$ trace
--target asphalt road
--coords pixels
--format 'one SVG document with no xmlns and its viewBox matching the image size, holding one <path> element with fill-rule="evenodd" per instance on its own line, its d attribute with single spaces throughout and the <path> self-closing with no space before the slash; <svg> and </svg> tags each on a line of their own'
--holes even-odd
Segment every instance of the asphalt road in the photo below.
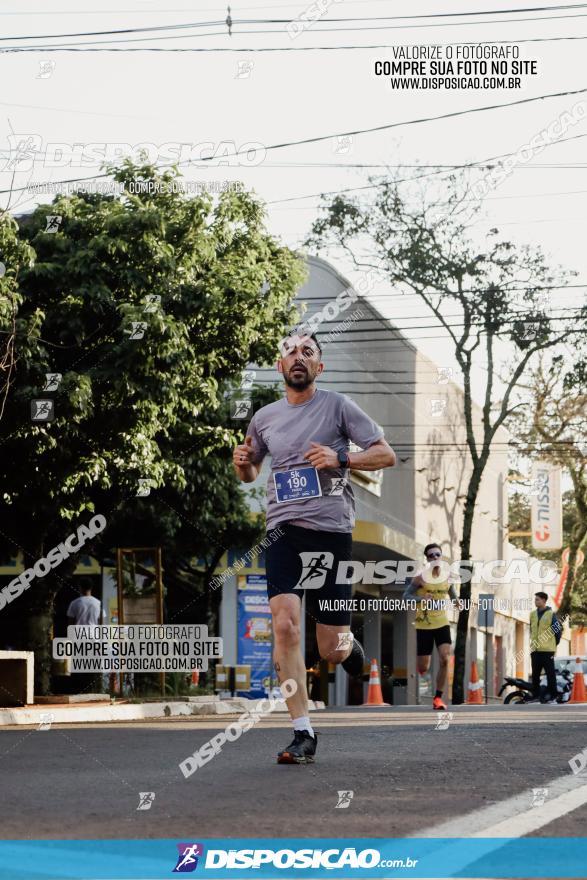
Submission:
<svg viewBox="0 0 587 880">
<path fill-rule="evenodd" d="M 427 835 L 443 823 L 453 822 L 450 836 L 468 836 L 522 813 L 526 818 L 519 835 L 584 836 L 587 825 L 587 805 L 558 807 L 558 794 L 567 788 L 587 790 L 587 776 L 573 776 L 568 760 L 587 747 L 587 706 L 528 706 L 454 707 L 448 730 L 436 730 L 439 715 L 426 707 L 382 709 L 342 709 L 312 713 L 312 723 L 320 735 L 316 764 L 305 766 L 278 766 L 274 756 L 292 739 L 286 717 L 274 715 L 224 747 L 220 754 L 186 780 L 177 765 L 228 724 L 231 717 L 92 725 L 55 725 L 45 732 L 32 728 L 3 728 L 0 732 L 0 769 L 3 787 L 0 802 L 1 838 L 51 838 L 334 837 L 395 837 Z M 561 786 L 544 795 L 552 815 L 540 824 L 540 804 L 532 805 L 533 789 L 544 788 L 557 778 Z M 156 794 L 149 810 L 137 810 L 140 791 Z M 337 808 L 338 791 L 354 792 L 348 808 Z"/>
</svg>

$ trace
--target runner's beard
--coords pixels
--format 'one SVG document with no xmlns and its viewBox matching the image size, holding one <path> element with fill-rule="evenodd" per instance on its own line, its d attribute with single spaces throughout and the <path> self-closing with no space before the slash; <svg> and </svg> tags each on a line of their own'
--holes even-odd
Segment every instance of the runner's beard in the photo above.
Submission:
<svg viewBox="0 0 587 880">
<path fill-rule="evenodd" d="M 293 370 L 283 373 L 285 383 L 289 387 L 298 390 L 303 390 L 308 387 L 313 383 L 315 376 L 311 374 L 307 368 L 305 373 L 300 373 L 299 375 L 293 376 Z"/>
</svg>

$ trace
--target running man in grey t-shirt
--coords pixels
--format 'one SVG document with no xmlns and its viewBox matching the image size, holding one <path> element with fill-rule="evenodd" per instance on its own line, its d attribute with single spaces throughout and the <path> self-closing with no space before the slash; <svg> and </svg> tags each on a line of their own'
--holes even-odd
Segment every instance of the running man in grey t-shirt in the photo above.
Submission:
<svg viewBox="0 0 587 880">
<path fill-rule="evenodd" d="M 305 587 L 308 609 L 316 618 L 316 636 L 320 657 L 343 667 L 351 676 L 363 673 L 364 650 L 350 632 L 350 610 L 322 610 L 317 599 L 351 599 L 352 584 L 335 582 L 339 562 L 352 560 L 352 531 L 355 526 L 353 493 L 349 477 L 349 470 L 376 470 L 394 465 L 397 458 L 385 439 L 382 428 L 345 395 L 317 388 L 315 381 L 325 368 L 316 336 L 289 336 L 283 343 L 277 367 L 285 381 L 286 397 L 257 410 L 248 428 L 245 443 L 236 447 L 232 457 L 239 480 L 249 483 L 257 479 L 264 456 L 271 456 L 271 470 L 267 485 L 267 531 L 279 526 L 284 533 L 266 548 L 267 584 L 273 623 L 275 668 L 280 682 L 295 681 L 297 687 L 287 701 L 294 728 L 294 741 L 278 755 L 278 763 L 312 763 L 316 749 L 316 739 L 309 720 L 305 664 L 300 645 L 301 598 Z M 348 452 L 349 440 L 361 447 L 362 452 Z"/>
</svg>

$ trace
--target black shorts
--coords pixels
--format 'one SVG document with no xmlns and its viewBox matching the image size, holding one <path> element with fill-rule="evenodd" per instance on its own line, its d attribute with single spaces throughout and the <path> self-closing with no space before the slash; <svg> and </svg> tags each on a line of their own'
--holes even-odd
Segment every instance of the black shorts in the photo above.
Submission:
<svg viewBox="0 0 587 880">
<path fill-rule="evenodd" d="M 451 634 L 449 624 L 438 628 L 426 630 L 422 629 L 417 630 L 417 656 L 427 656 L 432 654 L 434 643 L 437 647 L 443 644 L 452 644 Z"/>
<path fill-rule="evenodd" d="M 352 533 L 321 531 L 295 526 L 287 522 L 279 524 L 284 534 L 272 542 L 265 551 L 268 599 L 281 594 L 297 594 L 301 602 L 303 591 L 306 596 L 306 609 L 318 623 L 337 625 L 350 625 L 351 613 L 349 605 L 352 595 L 352 583 L 336 584 L 336 576 L 339 562 L 352 560 Z M 327 600 L 331 610 L 320 607 L 320 603 Z M 307 554 L 303 565 L 300 553 Z M 300 588 L 294 589 L 301 580 Z M 313 587 L 311 583 L 323 585 Z M 336 609 L 336 599 L 340 604 Z"/>
</svg>

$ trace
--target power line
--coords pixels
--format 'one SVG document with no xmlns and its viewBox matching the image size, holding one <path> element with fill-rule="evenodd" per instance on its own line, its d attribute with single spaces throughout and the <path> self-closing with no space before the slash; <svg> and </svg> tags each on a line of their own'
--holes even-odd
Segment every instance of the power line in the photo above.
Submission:
<svg viewBox="0 0 587 880">
<path fill-rule="evenodd" d="M 529 12 L 539 12 L 587 8 L 587 3 L 563 5 L 524 7 L 514 9 L 481 11 L 392 16 L 371 16 L 336 18 L 321 19 L 321 23 L 328 23 L 413 20 L 443 18 L 470 17 L 493 14 L 513 14 Z M 219 26 L 226 23 L 222 19 L 212 21 L 180 23 L 169 25 L 161 25 L 149 27 L 138 27 L 120 28 L 108 30 L 72 32 L 52 34 L 40 34 L 0 37 L 4 41 L 43 39 L 70 38 L 88 36 L 99 36 L 174 30 L 200 27 Z M 258 24 L 289 24 L 296 20 L 291 18 L 270 18 L 266 19 L 232 19 L 233 28 L 238 25 Z"/>
<path fill-rule="evenodd" d="M 375 342 L 398 343 L 388 347 L 374 349 L 378 353 L 402 349 L 411 342 L 429 339 L 437 339 L 448 340 L 448 330 L 441 324 L 400 328 L 390 322 L 388 326 L 360 329 L 345 328 L 336 334 L 336 338 L 322 340 L 324 345 L 339 345 L 343 343 L 349 343 L 358 346 L 363 343 L 371 345 Z M 499 342 L 500 333 L 509 334 L 514 332 L 513 322 L 509 322 L 493 333 Z M 430 329 L 436 329 L 444 332 L 422 335 L 413 335 L 415 331 L 420 331 Z M 482 325 L 474 325 L 475 334 L 483 337 L 487 334 Z M 587 325 L 584 329 L 573 329 L 572 334 L 577 335 L 587 334 Z M 539 323 L 538 319 L 519 322 L 535 325 Z M 553 327 L 551 332 L 560 334 L 565 327 L 557 328 Z M 353 334 L 363 334 L 368 338 L 362 339 L 358 338 Z M 379 332 L 387 335 L 376 337 L 371 335 Z M 451 327 L 466 326 L 462 324 L 452 324 Z M 511 342 L 509 335 L 503 342 Z M 330 335 L 324 331 L 323 336 Z M 570 320 L 560 318 L 559 321 Z M 528 341 L 532 341 L 529 337 Z"/>
<path fill-rule="evenodd" d="M 374 333 L 386 329 L 402 332 L 406 332 L 414 330 L 439 329 L 444 325 L 439 322 L 431 324 L 421 324 L 409 326 L 396 324 L 394 319 L 380 318 L 373 318 L 361 319 L 355 322 L 355 328 L 345 328 L 340 332 L 345 334 L 358 333 Z M 568 321 L 574 318 L 587 317 L 576 310 L 574 314 L 557 317 L 542 316 L 533 318 L 528 317 L 524 318 L 524 313 L 519 313 L 519 317 L 505 317 L 493 323 L 499 324 L 499 328 L 506 328 L 511 329 L 510 325 L 527 323 L 535 325 L 539 323 Z M 456 328 L 469 326 L 474 331 L 485 329 L 485 322 L 481 320 L 476 320 L 468 323 L 451 321 L 450 328 Z M 344 321 L 338 320 L 323 321 L 324 330 L 318 331 L 326 336 Z M 419 315 L 412 318 L 402 316 L 401 321 L 408 320 L 421 320 L 423 316 Z M 364 327 L 365 323 L 374 323 L 378 325 L 374 327 Z M 443 315 L 444 319 L 449 319 L 453 316 Z M 390 326 L 384 322 L 392 322 Z M 332 325 L 330 331 L 326 328 Z"/>
<path fill-rule="evenodd" d="M 571 283 L 555 285 L 537 285 L 529 283 L 527 285 L 511 287 L 506 288 L 509 291 L 546 290 L 560 290 L 582 288 L 587 287 L 587 283 Z M 492 291 L 494 287 L 485 288 L 481 287 L 476 289 L 467 288 L 463 288 L 461 292 L 466 293 L 475 293 Z M 381 296 L 404 298 L 408 296 L 420 296 L 417 293 L 395 294 L 382 293 Z M 330 302 L 333 298 L 325 297 L 311 298 L 310 302 Z M 428 292 L 447 293 L 444 290 L 430 289 Z"/>
<path fill-rule="evenodd" d="M 381 332 L 386 331 L 387 335 L 376 338 L 354 339 L 334 339 L 324 343 L 325 346 L 334 345 L 338 346 L 345 342 L 349 347 L 349 354 L 353 355 L 364 350 L 360 347 L 366 345 L 371 346 L 375 343 L 388 343 L 381 347 L 374 347 L 370 350 L 375 354 L 382 355 L 404 353 L 411 347 L 418 350 L 415 343 L 425 340 L 441 340 L 449 343 L 450 338 L 447 334 L 407 335 L 409 331 L 399 331 L 391 327 L 381 328 Z M 587 330 L 573 330 L 574 336 L 587 335 Z M 511 343 L 511 338 L 505 338 L 499 341 L 506 343 Z M 337 357 L 335 353 L 329 351 L 329 357 Z M 346 330 L 337 335 L 342 336 Z M 341 353 L 338 357 L 344 357 Z M 397 335 L 393 336 L 394 331 Z"/>
<path fill-rule="evenodd" d="M 184 7 L 175 9 L 128 9 L 66 10 L 52 10 L 40 13 L 38 10 L 33 12 L 21 10 L 0 12 L 0 15 L 15 15 L 19 16 L 32 15 L 77 15 L 132 14 L 157 14 L 162 13 L 167 14 L 184 13 L 190 10 Z M 521 12 L 532 12 L 553 11 L 574 8 L 581 8 L 587 4 L 570 4 L 566 5 L 540 6 L 520 8 L 512 10 L 508 9 L 504 10 L 499 9 L 453 13 L 432 13 L 424 15 L 400 16 L 393 16 L 398 19 L 409 19 L 484 15 L 489 14 L 509 14 Z M 242 6 L 243 10 L 251 11 L 280 8 L 291 8 L 296 4 L 290 1 L 283 4 L 276 3 L 257 6 Z M 217 12 L 217 7 L 199 9 L 199 12 Z M 375 0 L 375 2 L 388 2 L 388 0 Z M 351 5 L 355 5 L 351 0 Z"/>
<path fill-rule="evenodd" d="M 344 193 L 375 189 L 381 186 L 381 182 L 354 187 L 350 187 L 299 196 L 267 201 L 266 205 L 273 205 Z M 49 185 L 53 187 L 66 183 L 85 182 L 104 178 L 109 176 L 106 172 L 81 178 L 74 178 L 30 183 L 25 186 L 4 190 L 0 190 L 0 194 L 16 193 Z M 440 170 L 401 179 L 394 182 L 406 182 L 415 181 L 442 173 L 447 167 L 454 170 L 476 167 L 482 169 L 483 167 L 492 168 L 488 163 L 492 159 L 487 159 L 461 165 L 447 166 L 404 166 L 400 165 L 391 167 L 427 167 L 436 168 Z M 525 170 L 542 170 L 546 168 L 564 170 L 587 170 L 587 164 L 577 165 L 555 163 L 547 165 L 519 166 Z M 199 160 L 188 160 L 176 164 L 180 166 L 188 164 L 194 168 L 200 168 L 198 162 L 208 162 L 216 157 L 212 156 L 208 158 L 204 157 Z M 586 137 L 587 134 L 561 139 L 545 146 L 545 148 L 569 141 Z M 518 196 L 498 197 L 489 200 L 520 198 L 527 197 L 522 195 Z M 172 167 L 172 163 L 156 166 L 163 169 Z M 514 153 L 507 153 L 495 158 L 501 158 L 516 154 Z M 0 154 L 10 155 L 10 151 L 0 150 Z M 579 194 L 582 190 L 559 194 Z M 544 196 L 558 195 L 558 193 L 543 193 Z M 285 162 L 283 167 L 297 167 L 293 164 L 288 166 Z M 230 157 L 236 155 L 237 154 L 222 154 Z M 307 235 L 306 230 L 299 235 Z"/>
<path fill-rule="evenodd" d="M 319 326 L 330 325 L 334 328 L 345 321 L 344 315 L 348 315 L 347 320 L 350 320 L 351 309 L 373 309 L 377 311 L 383 308 L 386 304 L 386 299 L 382 297 L 373 301 L 369 299 L 363 299 L 355 304 L 346 312 L 331 321 L 323 322 Z M 393 317 L 387 317 L 382 314 L 380 318 L 355 318 L 355 323 L 362 324 L 364 320 L 376 321 L 419 320 L 430 317 L 421 312 L 417 317 L 399 315 L 395 312 Z M 307 300 L 309 307 L 298 322 L 296 326 L 308 320 L 311 314 L 317 314 L 310 311 L 312 305 L 316 303 L 319 311 L 326 304 L 333 300 L 325 300 L 319 301 Z M 563 316 L 559 316 L 558 320 L 566 320 L 578 317 L 582 314 L 581 310 L 587 308 L 584 300 L 582 305 L 578 304 L 574 307 L 569 307 L 570 314 Z M 507 317 L 508 322 L 531 321 L 523 312 L 515 313 L 515 317 Z M 319 328 L 316 332 L 319 334 L 327 332 Z M 532 303 L 527 303 L 529 309 Z"/>
<path fill-rule="evenodd" d="M 332 21 L 336 22 L 349 21 L 394 20 L 414 20 L 438 18 L 470 17 L 479 15 L 500 14 L 514 14 L 530 12 L 536 12 L 553 11 L 569 9 L 578 9 L 587 7 L 585 3 L 574 4 L 530 7 L 522 7 L 511 9 L 498 9 L 463 12 L 433 13 L 412 15 L 378 16 L 349 18 L 327 19 L 322 19 L 322 21 Z M 268 21 L 276 23 L 281 22 L 292 21 L 287 19 L 273 19 Z"/>
<path fill-rule="evenodd" d="M 261 165 L 255 166 L 254 170 L 295 169 L 305 170 L 318 168 L 322 170 L 339 169 L 381 169 L 385 170 L 396 169 L 422 169 L 429 168 L 441 171 L 450 171 L 470 167 L 470 163 L 456 163 L 452 164 L 434 163 L 397 163 L 369 162 L 309 162 L 295 161 L 293 162 L 265 162 Z M 556 163 L 536 163 L 529 167 L 539 170 L 565 168 L 587 168 L 587 163 L 576 164 L 572 163 L 554 162 Z M 541 193 L 532 193 L 532 197 L 555 195 L 560 193 L 543 192 Z M 519 198 L 530 197 L 522 193 L 520 196 L 503 196 L 498 198 Z M 562 139 L 553 142 L 547 146 L 553 146 L 559 143 L 564 143 L 567 139 Z M 10 150 L 0 150 L 0 154 L 10 155 Z M 197 166 L 198 160 L 192 160 L 193 165 Z M 11 104 L 7 106 L 23 106 Z M 581 190 L 573 192 L 584 192 Z"/>
<path fill-rule="evenodd" d="M 0 53 L 29 52 L 45 51 L 50 52 L 110 52 L 114 53 L 137 52 L 182 53 L 251 53 L 333 51 L 345 51 L 387 49 L 394 48 L 394 44 L 379 44 L 324 46 L 247 47 L 239 48 L 233 46 L 225 47 L 135 47 L 116 48 L 87 45 L 83 47 L 64 45 L 55 47 L 44 46 L 0 49 Z M 559 41 L 579 41 L 587 39 L 587 36 L 560 36 L 558 37 L 531 38 L 508 40 L 476 41 L 476 45 L 487 45 L 537 43 Z M 452 42 L 440 44 L 444 47 L 449 46 L 468 45 L 470 43 Z M 208 34 L 204 36 L 225 36 L 225 31 Z M 166 39 L 175 39 L 170 37 Z"/>
<path fill-rule="evenodd" d="M 380 31 L 394 29 L 424 29 L 447 27 L 471 27 L 488 24 L 512 24 L 511 20 L 507 22 L 499 19 L 471 22 L 451 22 L 414 25 L 384 25 L 346 28 L 316 27 L 317 24 L 339 21 L 334 19 L 327 19 L 313 24 L 312 31 L 316 33 L 358 32 L 375 30 Z M 156 37 L 128 38 L 121 40 L 107 40 L 97 43 L 98 46 L 108 46 L 114 43 L 145 42 L 207 36 L 227 36 L 226 31 L 209 34 L 183 34 L 176 36 L 167 35 Z M 212 26 L 223 22 L 211 23 L 172 25 L 132 29 L 121 29 L 120 33 L 128 33 L 146 31 L 175 30 L 192 27 Z M 513 19 L 515 23 L 537 22 L 587 17 L 584 13 L 574 15 L 546 16 Z M 23 48 L 15 47 L 2 50 L 9 52 L 66 49 L 68 44 L 62 44 L 55 46 L 28 46 Z M 233 20 L 233 29 L 238 25 L 273 23 L 292 23 L 293 19 L 267 20 Z M 282 35 L 284 29 L 266 29 L 254 31 L 249 30 L 238 33 L 243 36 L 256 36 L 276 33 Z M 54 37 L 66 38 L 94 34 L 89 32 L 85 34 L 42 35 L 37 39 L 50 39 Z M 23 40 L 36 38 L 19 36 L 1 39 Z M 82 47 L 96 45 L 96 41 L 88 43 L 78 43 L 76 47 Z M 95 32 L 96 35 L 114 33 L 119 31 Z"/>
<path fill-rule="evenodd" d="M 511 25 L 517 23 L 537 22 L 581 18 L 586 17 L 584 13 L 571 15 L 547 16 L 524 18 L 518 18 L 507 21 L 497 19 L 473 22 L 448 22 L 444 23 L 415 25 L 410 24 L 402 25 L 385 25 L 376 27 L 328 28 L 316 27 L 314 23 L 311 30 L 315 33 L 358 32 L 372 30 L 394 30 L 398 29 L 407 30 L 453 27 L 475 27 L 479 25 L 494 24 L 504 24 Z M 243 36 L 251 33 L 260 34 L 281 33 L 280 30 L 265 30 L 255 32 L 243 32 Z M 316 24 L 327 23 L 335 20 L 327 19 Z"/>
<path fill-rule="evenodd" d="M 402 336 L 394 340 L 390 338 L 389 333 L 393 332 L 393 328 L 387 328 L 388 335 L 376 338 L 344 340 L 342 339 L 334 339 L 325 344 L 332 345 L 339 345 L 344 342 L 351 345 L 358 347 L 362 344 L 371 345 L 377 342 L 386 342 L 395 341 L 397 344 L 374 349 L 375 352 L 382 354 L 394 353 L 398 351 L 403 351 L 409 344 L 425 340 L 440 340 L 449 341 L 450 337 L 442 334 L 431 334 L 415 336 Z M 574 335 L 587 335 L 587 330 L 573 330 Z M 503 341 L 511 342 L 511 339 L 503 340 Z M 399 334 L 402 331 L 395 331 Z"/>
<path fill-rule="evenodd" d="M 11 41 L 43 39 L 70 38 L 88 36 L 99 36 L 132 33 L 140 33 L 147 32 L 177 30 L 200 27 L 219 26 L 223 25 L 225 22 L 221 20 L 206 22 L 195 22 L 147 27 L 137 27 L 98 31 L 73 32 L 54 34 L 45 34 L 10 36 L 6 36 L 0 37 L 1 42 Z"/>
<path fill-rule="evenodd" d="M 583 217 L 572 217 L 565 215 L 564 217 L 558 218 L 551 217 L 543 218 L 535 218 L 531 220 L 526 219 L 510 221 L 494 219 L 490 221 L 483 219 L 469 224 L 469 228 L 488 225 L 493 226 L 505 227 L 513 225 L 520 225 L 525 226 L 543 223 L 562 223 L 572 225 L 585 222 Z M 299 231 L 289 230 L 283 233 L 285 235 L 296 235 L 302 239 L 308 234 L 307 231 Z"/>
<path fill-rule="evenodd" d="M 389 329 L 401 332 L 408 332 L 416 330 L 439 329 L 445 325 L 440 322 L 425 324 L 417 324 L 409 326 L 403 324 L 403 320 L 422 320 L 423 314 L 415 317 L 403 317 L 399 319 L 402 323 L 396 323 L 396 319 L 380 317 L 363 318 L 354 322 L 354 327 L 342 328 L 340 332 L 345 334 L 358 333 L 373 333 Z M 525 317 L 521 314 L 515 318 L 504 318 L 498 322 L 500 331 L 504 329 L 510 331 L 516 325 L 527 323 L 534 325 L 539 323 L 548 322 L 552 327 L 552 322 L 563 322 L 575 319 L 585 318 L 587 326 L 587 316 L 577 312 L 569 315 L 551 318 L 547 316 L 531 318 Z M 484 330 L 486 324 L 481 320 L 468 323 L 451 321 L 450 328 L 459 328 L 469 326 L 472 331 Z M 337 326 L 341 325 L 344 321 L 340 320 L 323 321 L 323 329 L 316 332 L 327 337 L 331 333 L 335 331 Z M 445 320 L 452 316 L 442 315 Z M 368 323 L 377 326 L 363 326 Z"/>
<path fill-rule="evenodd" d="M 310 198 L 319 198 L 328 195 L 337 195 L 341 193 L 354 192 L 380 188 L 381 182 L 371 184 L 367 184 L 355 187 L 351 187 L 300 196 L 288 197 L 283 199 L 271 200 L 265 204 L 271 205 L 287 202 L 298 201 Z M 516 154 L 516 151 L 498 155 L 474 162 L 466 163 L 459 166 L 454 166 L 454 169 L 481 168 L 485 166 L 492 167 L 490 163 Z M 402 182 L 408 182 L 440 174 L 444 172 L 444 168 L 440 167 L 440 170 L 427 172 L 423 174 L 401 179 L 393 182 L 399 183 Z M 560 139 L 545 146 L 546 148 L 573 140 L 585 138 L 587 134 L 571 136 L 568 138 Z"/>
<path fill-rule="evenodd" d="M 153 37 L 131 38 L 116 40 L 95 41 L 83 43 L 71 44 L 59 44 L 16 47 L 0 47 L 0 53 L 14 53 L 34 51 L 50 52 L 53 51 L 95 51 L 94 49 L 85 47 L 110 47 L 112 44 L 146 42 L 150 42 L 164 40 L 191 39 L 198 39 L 218 36 L 227 37 L 226 31 L 214 32 L 198 33 L 175 35 L 167 35 L 163 37 Z M 246 33 L 253 35 L 266 33 L 263 31 L 256 32 L 251 31 Z M 118 51 L 107 48 L 102 51 Z M 143 51 L 143 49 L 135 50 L 136 51 Z M 127 51 L 134 51 L 130 49 Z"/>
<path fill-rule="evenodd" d="M 318 168 L 322 170 L 339 169 L 377 169 L 381 170 L 400 169 L 438 169 L 437 173 L 471 167 L 471 163 L 450 164 L 436 163 L 415 163 L 347 162 L 264 162 L 262 164 L 249 168 L 248 171 L 294 169 L 304 170 Z M 522 164 L 521 169 L 534 170 L 575 170 L 587 168 L 587 163 L 555 162 L 553 163 L 534 163 L 530 166 Z M 0 106 L 14 107 L 32 109 L 50 110 L 69 113 L 73 115 L 83 114 L 87 111 L 68 108 L 51 107 L 47 105 L 32 105 L 0 101 Z M 576 190 L 563 192 L 545 192 L 494 197 L 489 200 L 539 197 L 582 193 L 586 190 Z M 151 117 L 131 117 L 121 114 L 95 113 L 87 110 L 88 115 L 94 115 L 121 118 L 132 118 L 143 119 Z M 553 146 L 574 139 L 573 137 L 558 140 L 544 146 Z M 10 158 L 11 150 L 0 148 L 0 156 Z M 206 160 L 191 159 L 190 163 L 192 168 L 199 168 L 199 161 L 205 162 Z M 479 160 L 479 165 L 488 160 Z M 514 155 L 510 153 L 501 156 Z M 407 179 L 419 179 L 417 177 Z"/>
<path fill-rule="evenodd" d="M 337 335 L 343 334 L 347 337 L 351 334 L 361 333 L 370 334 L 386 330 L 403 333 L 417 330 L 440 329 L 445 327 L 441 322 L 430 324 L 421 324 L 409 326 L 399 326 L 391 318 L 382 318 L 361 319 L 355 322 L 356 326 L 344 328 Z M 503 331 L 511 332 L 516 325 L 529 324 L 534 327 L 543 326 L 547 321 L 550 326 L 555 322 L 567 322 L 574 319 L 584 318 L 586 322 L 585 332 L 587 332 L 587 316 L 583 313 L 579 312 L 571 315 L 549 318 L 548 316 L 534 317 L 505 318 L 492 322 L 497 329 L 491 328 L 496 335 Z M 484 320 L 467 322 L 450 322 L 451 329 L 458 328 L 470 327 L 472 331 L 479 332 L 481 336 L 486 334 L 486 326 Z M 337 321 L 325 321 L 324 325 L 333 325 L 331 329 L 320 330 L 322 336 L 327 336 L 343 323 L 342 319 Z M 366 327 L 359 326 L 367 321 L 378 324 L 380 326 Z M 553 328 L 553 332 L 560 332 L 560 329 Z"/>
<path fill-rule="evenodd" d="M 575 190 L 571 191 L 564 191 L 536 193 L 518 194 L 506 196 L 485 197 L 484 201 L 518 200 L 532 198 L 544 198 L 573 196 L 587 193 L 587 190 Z M 308 211 L 313 209 L 308 206 L 289 206 L 282 208 L 282 210 L 299 211 Z M 370 203 L 362 203 L 362 208 L 376 208 L 378 203 L 372 202 Z M 465 199 L 464 202 L 469 203 L 476 201 L 472 199 Z M 587 166 L 582 166 L 583 170 L 587 170 Z M 576 167 L 572 170 L 578 170 Z"/>
<path fill-rule="evenodd" d="M 460 117 L 472 113 L 477 113 L 523 105 L 553 98 L 587 93 L 587 87 L 575 90 L 553 93 L 521 99 L 503 104 L 495 104 L 432 116 L 425 117 L 361 129 L 327 135 L 322 135 L 293 141 L 278 143 L 264 147 L 265 151 L 281 149 L 289 147 L 321 142 L 338 138 L 390 130 L 395 128 Z M 63 183 L 82 182 L 109 177 L 108 172 L 83 178 L 70 179 L 46 183 Z M 191 159 L 183 162 L 157 166 L 161 168 L 169 168 L 175 166 L 188 166 L 192 164 Z M 241 149 L 224 155 L 222 159 L 245 154 L 248 150 Z M 20 192 L 30 188 L 26 186 L 7 190 L 0 190 L 0 194 Z M 210 161 L 216 157 L 212 156 L 200 158 L 201 162 Z M 273 204 L 288 200 L 277 200 L 266 204 Z M 372 188 L 372 186 L 366 186 L 354 189 Z M 470 163 L 475 166 L 480 163 Z"/>
</svg>

